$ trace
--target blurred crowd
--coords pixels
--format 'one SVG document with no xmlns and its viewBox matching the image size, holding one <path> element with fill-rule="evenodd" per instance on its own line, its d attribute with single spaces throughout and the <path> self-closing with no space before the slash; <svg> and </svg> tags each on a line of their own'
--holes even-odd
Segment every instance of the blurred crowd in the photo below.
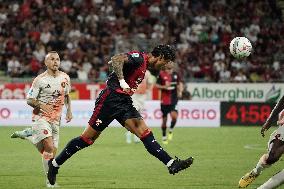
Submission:
<svg viewBox="0 0 284 189">
<path fill-rule="evenodd" d="M 0 0 L 0 68 L 8 77 L 30 77 L 36 75 L 44 70 L 43 60 L 47 52 L 53 50 L 58 51 L 61 57 L 61 69 L 70 75 L 74 79 L 91 82 L 104 82 L 108 74 L 108 60 L 113 54 L 135 49 L 139 50 L 148 51 L 156 44 L 165 43 L 173 45 L 177 50 L 177 68 L 185 81 L 210 82 L 277 82 L 284 81 L 284 37 L 284 27 L 281 14 L 276 2 L 272 0 L 257 1 L 243 0 L 216 0 L 212 1 L 202 0 L 64 0 L 57 1 L 49 0 Z M 245 60 L 236 60 L 229 53 L 228 47 L 231 39 L 237 36 L 246 36 L 251 42 L 253 46 L 253 51 L 250 57 Z"/>
</svg>

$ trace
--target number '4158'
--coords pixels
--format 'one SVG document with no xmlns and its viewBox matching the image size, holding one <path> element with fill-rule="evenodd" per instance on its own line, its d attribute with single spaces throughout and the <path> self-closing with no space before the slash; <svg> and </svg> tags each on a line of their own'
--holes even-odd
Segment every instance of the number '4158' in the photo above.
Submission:
<svg viewBox="0 0 284 189">
<path fill-rule="evenodd" d="M 243 123 L 253 123 L 262 122 L 264 123 L 269 116 L 271 111 L 271 107 L 268 105 L 255 105 L 249 104 L 247 105 L 243 105 L 239 106 L 235 105 L 230 106 L 230 107 L 225 116 L 226 116 L 226 119 L 230 120 L 234 123 L 240 122 Z"/>
</svg>

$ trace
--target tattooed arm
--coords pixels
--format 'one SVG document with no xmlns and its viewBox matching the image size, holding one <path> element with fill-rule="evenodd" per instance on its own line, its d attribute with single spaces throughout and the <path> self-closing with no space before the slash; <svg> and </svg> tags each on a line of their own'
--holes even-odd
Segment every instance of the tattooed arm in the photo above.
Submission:
<svg viewBox="0 0 284 189">
<path fill-rule="evenodd" d="M 126 62 L 128 62 L 128 58 L 126 54 L 119 54 L 112 57 L 110 63 L 113 71 L 114 71 L 117 76 L 121 87 L 124 91 L 129 92 L 130 92 L 130 88 L 129 86 L 124 79 L 123 71 L 123 67 Z"/>
<path fill-rule="evenodd" d="M 284 109 L 284 96 L 282 96 L 282 97 L 275 106 L 270 114 L 270 115 L 267 119 L 261 130 L 261 133 L 264 138 L 265 134 L 265 130 L 266 132 L 271 126 L 273 122 L 277 119 L 278 115 L 281 111 L 282 110 Z"/>
<path fill-rule="evenodd" d="M 124 79 L 123 72 L 123 67 L 124 63 L 128 61 L 128 58 L 126 54 L 117 54 L 119 55 L 114 55 L 111 59 L 111 65 L 113 70 L 116 74 L 119 80 Z"/>
</svg>

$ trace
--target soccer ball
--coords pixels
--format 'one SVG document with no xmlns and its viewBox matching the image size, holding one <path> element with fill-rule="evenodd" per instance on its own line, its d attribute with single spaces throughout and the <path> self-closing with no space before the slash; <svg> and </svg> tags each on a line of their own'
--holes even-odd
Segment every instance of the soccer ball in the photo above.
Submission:
<svg viewBox="0 0 284 189">
<path fill-rule="evenodd" d="M 252 46 L 249 40 L 245 37 L 235 37 L 230 43 L 230 52 L 235 58 L 239 59 L 247 57 L 251 54 Z"/>
</svg>

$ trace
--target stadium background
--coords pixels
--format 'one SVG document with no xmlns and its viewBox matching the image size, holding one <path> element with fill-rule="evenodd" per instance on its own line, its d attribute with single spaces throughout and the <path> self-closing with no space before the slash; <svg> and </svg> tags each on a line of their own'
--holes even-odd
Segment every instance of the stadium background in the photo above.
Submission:
<svg viewBox="0 0 284 189">
<path fill-rule="evenodd" d="M 256 163 L 257 157 L 265 151 L 267 138 L 263 139 L 259 135 L 260 126 L 266 119 L 274 104 L 284 93 L 284 49 L 283 0 L 252 1 L 246 0 L 217 0 L 213 1 L 199 0 L 184 1 L 180 0 L 66 0 L 59 1 L 43 0 L 1 0 L 0 5 L 0 135 L 1 139 L 0 148 L 0 188 L 44 188 L 44 180 L 40 165 L 40 159 L 35 149 L 25 142 L 12 140 L 8 137 L 13 131 L 23 128 L 14 126 L 27 126 L 30 116 L 30 109 L 25 103 L 25 93 L 29 88 L 33 78 L 44 70 L 43 59 L 48 51 L 55 50 L 59 52 L 61 59 L 61 69 L 72 77 L 72 99 L 77 100 L 86 100 L 91 106 L 109 74 L 107 62 L 112 55 L 134 49 L 145 51 L 160 43 L 172 44 L 177 50 L 176 68 L 183 78 L 188 93 L 184 93 L 180 108 L 184 114 L 180 114 L 180 126 L 178 122 L 174 141 L 164 148 L 183 157 L 191 154 L 197 159 L 191 170 L 171 178 L 159 163 L 147 155 L 141 144 L 125 145 L 124 132 L 122 128 L 110 128 L 102 139 L 97 145 L 73 158 L 59 176 L 59 183 L 64 188 L 208 188 L 235 188 L 240 177 Z M 230 40 L 237 36 L 246 36 L 253 44 L 253 52 L 249 58 L 241 61 L 233 58 L 229 53 L 228 47 Z M 71 127 L 63 127 L 61 134 L 61 149 L 69 139 L 81 132 L 83 128 Z M 83 113 L 79 110 L 73 115 L 82 126 L 86 123 L 92 107 L 86 111 L 80 101 L 74 101 L 75 106 L 84 109 Z M 252 187 L 259 185 L 271 175 L 283 167 L 281 162 L 261 176 Z M 158 91 L 154 88 L 147 103 L 151 105 L 157 103 Z M 212 103 L 216 114 L 213 123 L 211 113 L 206 120 L 204 112 L 212 109 Z M 159 126 L 159 116 L 150 115 L 151 120 L 157 120 L 150 126 Z M 158 140 L 161 134 L 159 128 L 153 128 Z M 201 104 L 197 109 L 193 109 L 195 103 Z M 88 170 L 88 178 L 81 176 Z M 89 171 L 89 164 L 94 168 Z M 217 128 L 208 129 L 212 126 Z"/>
</svg>

